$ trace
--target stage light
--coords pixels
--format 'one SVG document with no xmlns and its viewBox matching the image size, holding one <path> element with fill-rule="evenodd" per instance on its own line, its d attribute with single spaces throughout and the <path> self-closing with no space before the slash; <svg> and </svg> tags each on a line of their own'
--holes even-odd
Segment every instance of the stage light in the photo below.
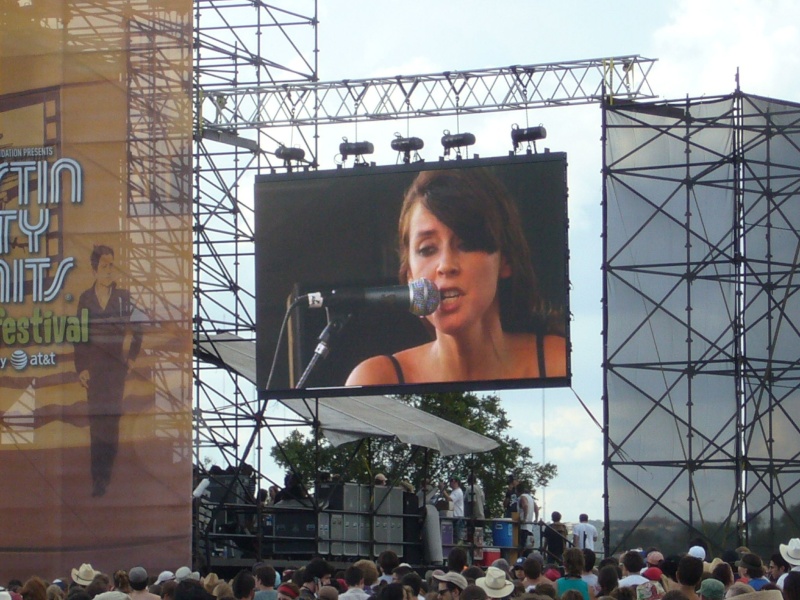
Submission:
<svg viewBox="0 0 800 600">
<path fill-rule="evenodd" d="M 415 137 L 403 138 L 397 133 L 395 138 L 391 143 L 391 148 L 396 151 L 404 153 L 403 160 L 406 164 L 410 163 L 411 151 L 416 152 L 424 147 L 424 143 L 422 139 Z"/>
<path fill-rule="evenodd" d="M 541 125 L 522 129 L 515 124 L 512 126 L 511 135 L 514 151 L 516 151 L 523 142 L 533 142 L 535 147 L 535 141 L 546 138 L 547 134 L 545 127 Z"/>
<path fill-rule="evenodd" d="M 305 151 L 301 148 L 279 146 L 275 152 L 275 156 L 279 159 L 281 159 L 287 162 L 292 161 L 302 161 L 305 156 Z"/>
<path fill-rule="evenodd" d="M 450 134 L 449 131 L 445 131 L 445 135 L 441 139 L 442 145 L 447 153 L 451 149 L 474 145 L 476 141 L 474 134 L 466 133 Z"/>
<path fill-rule="evenodd" d="M 349 156 L 359 156 L 374 153 L 374 147 L 372 143 L 367 141 L 355 142 L 349 142 L 346 140 L 339 145 L 339 151 L 343 159 L 345 159 Z"/>
</svg>

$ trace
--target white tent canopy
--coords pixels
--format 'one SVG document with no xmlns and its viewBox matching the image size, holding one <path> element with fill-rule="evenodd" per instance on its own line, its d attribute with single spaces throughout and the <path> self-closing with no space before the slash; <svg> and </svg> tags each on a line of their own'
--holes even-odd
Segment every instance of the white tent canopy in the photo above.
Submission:
<svg viewBox="0 0 800 600">
<path fill-rule="evenodd" d="M 329 442 L 335 446 L 367 437 L 396 439 L 404 443 L 435 449 L 444 456 L 484 452 L 497 448 L 499 444 L 494 440 L 413 407 L 399 400 L 385 396 L 347 397 L 278 400 L 310 424 L 317 421 Z M 200 355 L 239 374 L 256 384 L 255 344 L 231 334 L 219 334 L 198 343 Z"/>
<path fill-rule="evenodd" d="M 434 449 L 444 456 L 491 451 L 499 445 L 496 441 L 413 407 L 399 400 L 385 396 L 331 398 L 279 400 L 285 405 L 302 417 L 310 421 L 317 418 L 327 439 L 335 446 L 366 437 L 393 438 L 405 443 Z"/>
</svg>

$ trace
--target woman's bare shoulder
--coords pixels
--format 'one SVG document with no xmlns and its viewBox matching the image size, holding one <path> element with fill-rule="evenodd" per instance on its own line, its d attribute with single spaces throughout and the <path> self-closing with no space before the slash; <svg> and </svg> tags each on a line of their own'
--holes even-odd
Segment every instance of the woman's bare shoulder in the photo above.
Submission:
<svg viewBox="0 0 800 600">
<path fill-rule="evenodd" d="M 519 361 L 518 369 L 525 373 L 517 376 L 541 377 L 538 371 L 538 353 L 539 349 L 538 336 L 533 333 L 519 333 L 510 335 L 513 344 L 512 348 L 516 361 Z M 566 357 L 567 353 L 566 338 L 556 335 L 545 335 L 541 340 L 544 352 L 546 377 L 566 377 Z M 530 359 L 530 357 L 536 357 L 535 361 Z"/>
<path fill-rule="evenodd" d="M 544 346 L 547 376 L 550 377 L 565 377 L 567 374 L 567 342 L 565 337 L 556 335 L 547 335 L 544 339 Z"/>
<path fill-rule="evenodd" d="M 348 377 L 345 385 L 350 386 L 373 385 L 381 385 L 394 384 L 398 383 L 397 373 L 393 364 L 389 356 L 385 355 L 377 355 L 363 361 L 354 368 Z"/>
</svg>

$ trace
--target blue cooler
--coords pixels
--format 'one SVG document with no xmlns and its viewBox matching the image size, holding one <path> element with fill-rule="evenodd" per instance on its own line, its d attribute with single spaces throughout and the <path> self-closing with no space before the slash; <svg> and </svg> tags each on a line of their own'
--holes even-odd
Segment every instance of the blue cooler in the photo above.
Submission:
<svg viewBox="0 0 800 600">
<path fill-rule="evenodd" d="M 492 534 L 493 539 L 492 540 L 493 545 L 500 548 L 513 548 L 513 523 L 511 519 L 499 519 L 493 523 Z"/>
</svg>

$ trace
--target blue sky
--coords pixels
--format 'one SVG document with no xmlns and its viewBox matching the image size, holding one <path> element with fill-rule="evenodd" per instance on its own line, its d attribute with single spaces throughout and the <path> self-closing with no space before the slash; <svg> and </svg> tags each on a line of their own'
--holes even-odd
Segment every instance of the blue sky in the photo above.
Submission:
<svg viewBox="0 0 800 600">
<path fill-rule="evenodd" d="M 795 101 L 800 99 L 800 82 L 797 77 L 800 58 L 800 3 L 774 0 L 580 1 L 543 2 L 539 1 L 410 0 L 400 3 L 371 0 L 323 1 L 319 2 L 319 75 L 323 81 L 541 63 L 634 54 L 658 60 L 648 78 L 655 94 L 664 99 L 726 94 L 734 91 L 737 68 L 744 92 Z M 533 450 L 535 457 L 558 464 L 560 474 L 545 491 L 538 491 L 547 513 L 558 509 L 567 521 L 575 521 L 581 511 L 601 519 L 603 507 L 602 434 L 578 400 L 579 396 L 597 420 L 602 422 L 601 276 L 601 181 L 600 110 L 596 104 L 460 117 L 460 130 L 473 132 L 478 140 L 473 150 L 483 157 L 505 155 L 511 149 L 509 133 L 512 123 L 544 124 L 548 131 L 546 147 L 567 153 L 569 164 L 573 389 L 503 392 L 501 396 L 513 423 L 513 434 Z M 437 143 L 444 129 L 458 130 L 454 117 L 373 124 L 322 127 L 320 159 L 322 168 L 333 168 L 333 158 L 342 136 L 374 141 L 377 164 L 394 164 L 396 156 L 388 147 L 395 131 L 424 138 L 428 146 L 420 155 L 434 161 L 442 151 Z"/>
</svg>

